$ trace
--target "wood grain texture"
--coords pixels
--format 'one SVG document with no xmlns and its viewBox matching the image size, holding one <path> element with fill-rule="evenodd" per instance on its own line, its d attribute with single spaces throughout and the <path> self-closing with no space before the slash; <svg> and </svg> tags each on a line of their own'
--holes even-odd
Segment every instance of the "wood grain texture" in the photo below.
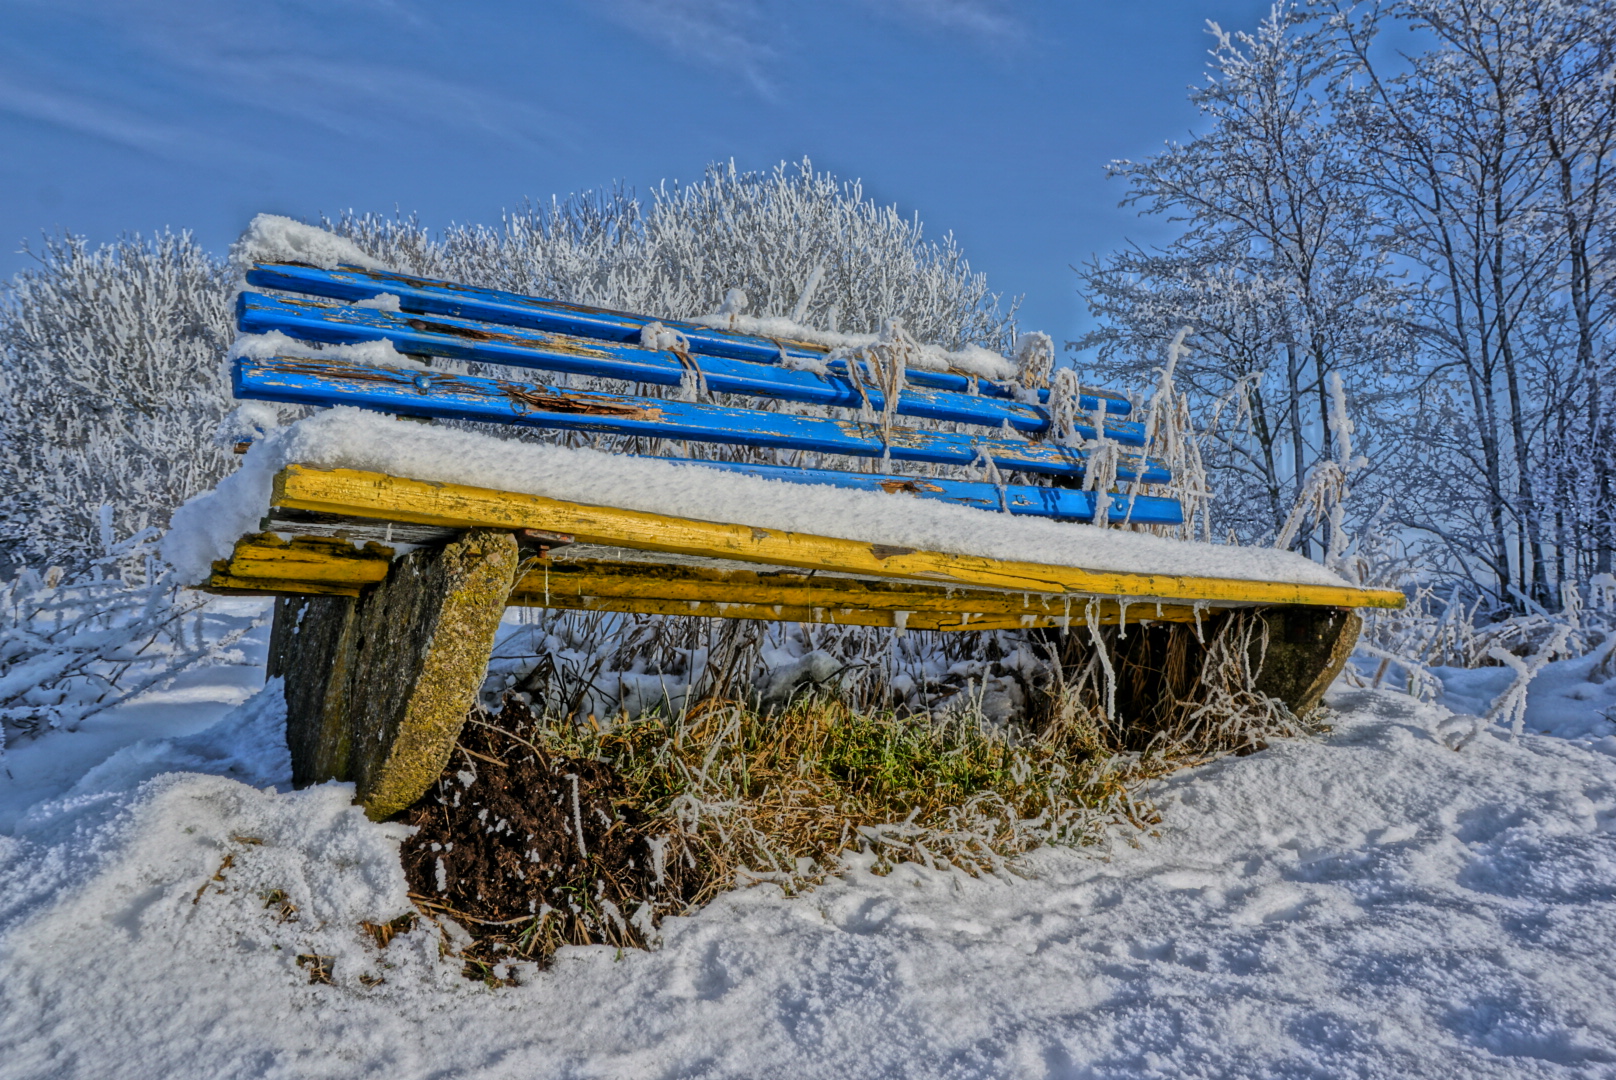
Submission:
<svg viewBox="0 0 1616 1080">
<path fill-rule="evenodd" d="M 827 597 L 825 604 L 754 604 L 735 602 L 683 600 L 636 596 L 553 596 L 544 598 L 532 593 L 513 595 L 512 604 L 568 610 L 597 611 L 792 622 L 813 624 L 866 626 L 949 632 L 1073 627 L 1085 625 L 1089 604 L 1075 603 L 1068 612 L 972 611 L 884 608 L 835 604 L 835 598 Z M 1126 621 L 1193 622 L 1196 613 L 1192 606 L 1136 604 L 1126 609 Z M 1123 612 L 1115 601 L 1093 600 L 1096 625 L 1113 625 L 1123 620 Z"/>
<path fill-rule="evenodd" d="M 849 540 L 565 502 L 541 497 L 452 484 L 432 483 L 346 469 L 323 470 L 293 464 L 277 474 L 272 502 L 289 508 L 456 527 L 531 528 L 573 535 L 581 542 L 882 577 L 1060 595 L 1315 606 L 1399 608 L 1406 602 L 1401 592 L 1159 574 L 1131 574 L 886 547 Z"/>
<path fill-rule="evenodd" d="M 644 347 L 637 340 L 612 341 L 452 317 L 424 319 L 414 314 L 348 306 L 336 307 L 289 298 L 242 293 L 238 300 L 238 328 L 245 333 L 283 332 L 290 337 L 339 344 L 389 339 L 400 352 L 675 387 L 692 371 L 698 372 L 710 391 L 843 408 L 882 410 L 886 400 L 867 373 L 857 383 L 846 374 L 846 361 L 819 364 L 823 371 L 782 367 L 776 351 L 763 363 Z M 896 414 L 1000 429 L 1005 424 L 1031 435 L 1049 431 L 1048 410 L 1000 397 L 907 386 L 897 397 Z M 1141 423 L 1107 418 L 1106 436 L 1128 446 L 1144 446 L 1144 429 Z M 1085 439 L 1094 438 L 1094 426 L 1081 418 L 1074 429 Z"/>
<path fill-rule="evenodd" d="M 509 605 L 572 610 L 607 611 L 946 630 L 1061 627 L 1086 621 L 1092 603 L 1096 622 L 1107 625 L 1122 621 L 1194 621 L 1195 611 L 1192 605 L 1141 602 L 1122 606 L 1116 600 L 950 587 L 905 581 L 821 576 L 786 570 L 733 570 L 674 564 L 596 560 L 568 561 L 545 559 L 527 571 L 511 593 Z M 284 561 L 259 559 L 258 537 L 241 540 L 226 572 L 214 575 L 229 591 L 349 596 L 382 578 L 388 566 L 385 557 L 369 559 L 337 558 L 309 581 L 287 580 Z"/>
<path fill-rule="evenodd" d="M 895 425 L 887 428 L 873 421 L 755 410 L 668 397 L 645 397 L 442 372 L 397 369 L 326 357 L 275 356 L 267 358 L 237 357 L 232 366 L 232 387 L 236 398 L 325 406 L 345 405 L 396 414 L 653 438 L 670 439 L 968 467 L 986 455 L 1002 470 L 1069 478 L 1083 476 L 1086 451 L 1054 442 Z M 1116 478 L 1162 484 L 1172 476 L 1162 463 L 1129 453 L 1118 458 Z"/>
</svg>

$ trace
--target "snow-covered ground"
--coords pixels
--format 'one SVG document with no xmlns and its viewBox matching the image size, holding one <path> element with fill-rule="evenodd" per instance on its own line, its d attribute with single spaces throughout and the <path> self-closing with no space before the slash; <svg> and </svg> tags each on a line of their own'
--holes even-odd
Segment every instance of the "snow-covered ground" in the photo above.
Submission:
<svg viewBox="0 0 1616 1080">
<path fill-rule="evenodd" d="M 1107 849 L 1041 851 L 1021 879 L 983 880 L 907 867 L 880 878 L 853 864 L 844 877 L 798 899 L 765 885 L 728 894 L 695 917 L 670 921 L 659 950 L 563 949 L 554 968 L 498 991 L 464 980 L 425 927 L 378 949 L 359 927 L 410 911 L 395 856 L 397 828 L 367 823 L 341 784 L 291 792 L 274 691 L 229 709 L 260 676 L 254 668 L 216 669 L 161 699 L 127 707 L 83 733 L 54 733 L 7 753 L 0 794 L 0 1077 L 39 1077 L 814 1077 L 1445 1077 L 1616 1076 L 1616 726 L 1600 715 L 1616 703 L 1616 683 L 1595 685 L 1572 660 L 1543 673 L 1520 741 L 1467 720 L 1388 691 L 1337 690 L 1333 733 L 1179 774 L 1155 788 L 1159 835 L 1117 834 Z M 1456 710 L 1480 712 L 1505 670 L 1447 675 Z M 310 984 L 307 955 L 328 956 L 333 985 Z"/>
</svg>

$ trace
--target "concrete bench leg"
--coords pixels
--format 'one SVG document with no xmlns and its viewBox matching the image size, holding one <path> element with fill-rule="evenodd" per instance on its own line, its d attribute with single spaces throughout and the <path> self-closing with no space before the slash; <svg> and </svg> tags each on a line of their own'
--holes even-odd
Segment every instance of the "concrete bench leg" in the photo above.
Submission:
<svg viewBox="0 0 1616 1080">
<path fill-rule="evenodd" d="M 516 539 L 508 532 L 472 529 L 442 549 L 417 551 L 394 561 L 386 579 L 359 598 L 295 597 L 278 602 L 271 644 L 270 675 L 284 675 L 294 784 L 301 786 L 334 778 L 356 782 L 357 800 L 374 820 L 382 820 L 409 806 L 425 792 L 444 767 L 486 671 L 497 628 L 515 580 L 518 558 Z"/>
<path fill-rule="evenodd" d="M 267 667 L 268 678 L 283 677 L 288 719 L 287 737 L 292 763 L 292 781 L 299 788 L 335 779 L 350 779 L 349 763 L 351 743 L 348 715 L 349 687 L 356 652 L 357 600 L 348 596 L 284 596 L 276 599 Z"/>
<path fill-rule="evenodd" d="M 1208 650 L 1204 643 L 1224 631 L 1228 619 L 1256 617 L 1266 630 L 1266 651 L 1260 635 L 1253 638 L 1247 660 L 1254 690 L 1284 703 L 1299 718 L 1314 709 L 1349 659 L 1361 628 L 1361 619 L 1349 609 L 1308 606 L 1277 606 L 1236 616 L 1212 611 L 1204 619 L 1200 637 L 1192 625 L 1160 622 L 1128 626 L 1126 637 L 1107 631 L 1109 658 L 1116 673 L 1116 712 L 1142 740 L 1158 730 L 1172 730 L 1186 707 L 1203 702 L 1205 690 L 1200 681 Z M 1086 629 L 1074 627 L 1062 641 L 1063 664 L 1073 674 L 1088 668 L 1094 652 Z"/>
<path fill-rule="evenodd" d="M 1362 626 L 1362 618 L 1350 609 L 1302 606 L 1286 606 L 1266 609 L 1259 613 L 1268 630 L 1268 646 L 1254 686 L 1258 691 L 1285 703 L 1296 716 L 1303 716 L 1316 707 L 1329 687 L 1344 668 L 1356 645 Z"/>
</svg>

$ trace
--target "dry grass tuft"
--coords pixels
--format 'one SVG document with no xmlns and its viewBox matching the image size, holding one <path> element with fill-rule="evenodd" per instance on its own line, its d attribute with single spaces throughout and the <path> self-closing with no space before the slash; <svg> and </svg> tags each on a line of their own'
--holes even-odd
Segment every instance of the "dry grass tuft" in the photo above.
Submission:
<svg viewBox="0 0 1616 1080">
<path fill-rule="evenodd" d="M 710 867 L 708 888 L 692 899 L 698 903 L 736 882 L 769 880 L 791 891 L 820 880 L 849 850 L 874 853 L 878 871 L 902 860 L 957 868 L 973 874 L 1003 872 L 1014 857 L 1043 844 L 1078 844 L 1093 839 L 1109 821 L 1134 815 L 1127 790 L 1145 769 L 1134 755 L 1115 756 L 1060 733 L 1046 739 L 964 718 L 935 723 L 925 715 L 856 711 L 837 700 L 820 697 L 797 702 L 783 712 L 766 716 L 736 703 L 718 702 L 679 717 L 652 716 L 605 731 L 559 724 L 548 729 L 547 738 L 572 754 L 609 760 L 640 805 L 669 823 L 672 856 Z"/>
</svg>

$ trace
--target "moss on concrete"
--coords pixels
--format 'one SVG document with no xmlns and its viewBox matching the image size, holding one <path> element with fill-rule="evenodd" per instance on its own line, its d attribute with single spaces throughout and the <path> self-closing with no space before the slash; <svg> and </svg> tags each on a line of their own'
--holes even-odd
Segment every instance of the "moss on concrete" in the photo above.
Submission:
<svg viewBox="0 0 1616 1080">
<path fill-rule="evenodd" d="M 416 801 L 443 770 L 484 676 L 499 623 L 513 585 L 518 562 L 516 541 L 508 531 L 470 530 L 441 550 L 416 552 L 396 561 L 386 580 L 364 599 L 359 616 L 358 651 L 349 695 L 352 736 L 351 770 L 359 801 L 374 820 L 389 817 Z"/>
</svg>

